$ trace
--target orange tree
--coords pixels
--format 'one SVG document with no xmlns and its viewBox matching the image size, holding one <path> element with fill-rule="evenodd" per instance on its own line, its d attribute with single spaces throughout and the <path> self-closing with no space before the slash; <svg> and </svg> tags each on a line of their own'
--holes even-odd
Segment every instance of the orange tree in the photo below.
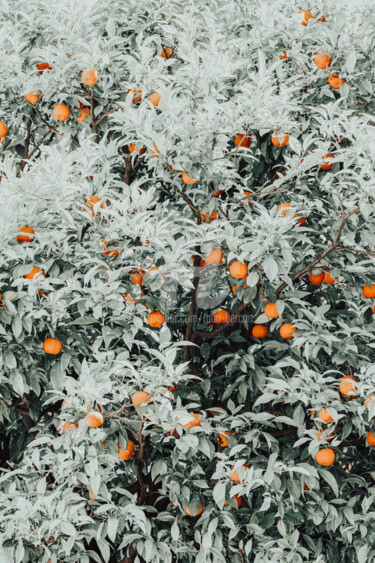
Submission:
<svg viewBox="0 0 375 563">
<path fill-rule="evenodd" d="M 0 553 L 2 562 L 234 562 L 371 561 L 374 557 L 375 372 L 374 368 L 375 242 L 374 192 L 375 133 L 373 117 L 374 17 L 371 2 L 311 1 L 308 7 L 287 0 L 242 2 L 218 0 L 209 6 L 197 0 L 169 2 L 64 2 L 16 0 L 1 7 L 0 168 L 1 183 L 0 336 L 1 347 L 0 452 Z"/>
</svg>

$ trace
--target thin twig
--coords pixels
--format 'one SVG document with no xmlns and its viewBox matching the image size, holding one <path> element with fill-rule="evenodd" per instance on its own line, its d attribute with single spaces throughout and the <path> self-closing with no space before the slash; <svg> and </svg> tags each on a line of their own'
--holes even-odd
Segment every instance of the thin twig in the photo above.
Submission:
<svg viewBox="0 0 375 563">
<path fill-rule="evenodd" d="M 43 118 L 38 110 L 35 106 L 31 105 L 32 108 L 37 115 L 40 120 L 48 127 L 51 132 L 53 131 L 56 134 L 60 136 L 62 136 L 65 134 L 60 132 L 54 128 Z"/>
</svg>

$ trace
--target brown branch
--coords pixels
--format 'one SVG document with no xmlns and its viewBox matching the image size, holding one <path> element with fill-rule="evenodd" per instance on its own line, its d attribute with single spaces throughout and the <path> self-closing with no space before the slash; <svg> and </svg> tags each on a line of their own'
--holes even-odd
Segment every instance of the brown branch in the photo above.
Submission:
<svg viewBox="0 0 375 563">
<path fill-rule="evenodd" d="M 126 164 L 124 174 L 124 182 L 126 185 L 130 185 L 131 176 L 132 172 L 131 157 L 130 155 L 124 155 L 123 157 L 125 161 Z"/>
<path fill-rule="evenodd" d="M 121 560 L 120 563 L 133 563 L 137 555 L 137 550 L 131 545 L 129 549 L 129 556 L 126 557 Z"/>
<path fill-rule="evenodd" d="M 95 143 L 99 143 L 99 136 L 97 128 L 97 123 L 95 120 L 94 115 L 94 111 L 95 105 L 94 107 L 93 88 L 91 87 L 89 88 L 85 88 L 86 93 L 87 92 L 90 102 L 90 118 L 92 126 L 94 133 L 94 139 Z"/>
<path fill-rule="evenodd" d="M 359 211 L 360 207 L 358 206 L 351 211 L 346 215 L 343 218 L 335 238 L 332 244 L 324 251 L 317 256 L 312 262 L 302 269 L 295 274 L 291 279 L 293 283 L 306 273 L 311 270 L 323 259 L 328 255 L 334 251 L 339 244 L 342 231 L 349 217 L 355 213 Z M 276 296 L 278 299 L 280 293 L 289 285 L 285 282 L 279 286 L 276 291 Z"/>
<path fill-rule="evenodd" d="M 27 124 L 27 133 L 25 143 L 23 159 L 21 160 L 18 171 L 17 177 L 20 178 L 22 170 L 23 170 L 26 164 L 26 161 L 29 157 L 29 150 L 31 138 L 32 128 L 32 120 L 30 117 Z"/>
<path fill-rule="evenodd" d="M 351 252 L 357 254 L 375 254 L 375 250 L 358 250 L 345 247 L 338 247 L 337 249 L 336 247 L 336 252 L 347 251 L 347 252 Z"/>
<path fill-rule="evenodd" d="M 51 135 L 52 138 L 55 133 L 52 131 L 47 131 L 41 138 L 31 152 L 28 157 L 30 159 L 43 143 L 44 141 L 48 136 L 49 135 Z"/>
<path fill-rule="evenodd" d="M 141 422 L 137 433 L 137 437 L 139 445 L 139 449 L 137 451 L 135 461 L 135 468 L 138 482 L 140 486 L 140 493 L 137 500 L 137 505 L 143 505 L 146 499 L 147 493 L 147 487 L 142 470 L 142 466 L 144 457 L 144 450 L 145 446 L 142 434 L 143 422 Z"/>
<path fill-rule="evenodd" d="M 186 193 L 180 190 L 179 190 L 177 186 L 173 186 L 175 189 L 187 204 L 193 212 L 195 216 L 197 219 L 198 224 L 202 224 L 201 214 L 196 208 L 191 200 L 187 195 Z"/>
<path fill-rule="evenodd" d="M 40 120 L 48 127 L 50 131 L 60 136 L 62 136 L 65 134 L 60 132 L 54 128 L 42 117 L 40 113 L 36 107 L 30 104 L 32 108 L 35 112 Z"/>
<path fill-rule="evenodd" d="M 103 119 L 104 119 L 109 115 L 117 111 L 122 107 L 120 106 L 115 107 L 117 108 L 110 109 L 113 104 L 113 101 L 115 100 L 112 100 L 107 111 L 96 121 L 96 125 L 99 125 Z"/>
</svg>

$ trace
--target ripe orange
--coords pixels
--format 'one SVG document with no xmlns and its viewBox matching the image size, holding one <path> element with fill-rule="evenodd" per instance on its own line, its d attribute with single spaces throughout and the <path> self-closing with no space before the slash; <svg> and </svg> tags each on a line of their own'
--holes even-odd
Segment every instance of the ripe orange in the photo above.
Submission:
<svg viewBox="0 0 375 563">
<path fill-rule="evenodd" d="M 347 396 L 351 393 L 355 392 L 357 388 L 356 381 L 354 377 L 350 375 L 345 375 L 341 380 L 339 385 L 339 389 L 342 395 Z"/>
<path fill-rule="evenodd" d="M 36 66 L 38 70 L 38 72 L 41 76 L 43 74 L 44 70 L 52 70 L 52 68 L 48 63 L 44 62 L 37 65 Z"/>
<path fill-rule="evenodd" d="M 244 134 L 237 134 L 237 135 L 235 138 L 234 143 L 236 147 L 245 148 L 249 148 L 251 144 L 252 138 L 251 136 L 247 136 Z"/>
<path fill-rule="evenodd" d="M 54 108 L 52 113 L 54 118 L 59 121 L 67 121 L 70 116 L 70 111 L 68 107 L 64 104 L 57 104 Z"/>
<path fill-rule="evenodd" d="M 311 12 L 305 10 L 301 10 L 297 12 L 300 14 L 303 14 L 303 18 L 301 22 L 302 25 L 306 27 L 307 25 L 309 20 L 314 18 L 311 13 Z"/>
<path fill-rule="evenodd" d="M 292 334 L 296 331 L 296 327 L 294 327 L 294 325 L 290 323 L 284 323 L 280 328 L 280 336 L 284 339 L 289 339 L 293 338 L 294 335 Z"/>
<path fill-rule="evenodd" d="M 91 196 L 90 195 L 86 204 L 90 207 L 94 207 L 94 205 L 100 202 L 101 202 L 101 200 L 98 196 L 92 195 Z M 104 205 L 102 202 L 99 207 L 101 208 L 99 209 L 104 209 Z M 93 217 L 94 217 L 98 214 L 93 211 L 91 213 Z"/>
<path fill-rule="evenodd" d="M 326 407 L 323 409 L 318 411 L 318 418 L 320 418 L 323 422 L 327 423 L 331 423 L 333 420 L 333 419 L 329 412 L 327 408 Z"/>
<path fill-rule="evenodd" d="M 4 122 L 0 121 L 0 139 L 1 139 L 5 138 L 8 132 L 8 128 L 6 124 Z"/>
<path fill-rule="evenodd" d="M 99 76 L 97 70 L 92 68 L 91 68 L 83 70 L 81 78 L 82 82 L 82 83 L 88 86 L 93 86 L 97 83 Z"/>
<path fill-rule="evenodd" d="M 268 331 L 266 326 L 264 325 L 255 325 L 252 329 L 252 336 L 256 338 L 262 339 L 267 337 Z"/>
<path fill-rule="evenodd" d="M 173 58 L 174 56 L 172 48 L 168 47 L 166 47 L 166 48 L 162 50 L 161 55 L 162 58 L 167 59 Z"/>
<path fill-rule="evenodd" d="M 323 55 L 323 54 L 319 52 L 315 52 L 313 55 L 313 63 L 321 69 L 325 69 L 331 65 L 332 60 L 331 56 L 327 53 Z"/>
<path fill-rule="evenodd" d="M 126 450 L 123 450 L 120 445 L 118 443 L 119 451 L 118 457 L 123 460 L 127 460 L 131 458 L 133 456 L 135 447 L 134 446 L 134 442 L 130 440 L 128 440 Z"/>
<path fill-rule="evenodd" d="M 236 279 L 244 279 L 246 278 L 248 273 L 248 269 L 247 265 L 239 261 L 235 261 L 230 265 L 229 270 L 231 276 Z"/>
<path fill-rule="evenodd" d="M 90 115 L 90 108 L 86 107 L 81 107 L 83 108 L 78 109 L 79 114 L 80 112 L 80 117 L 76 119 L 78 123 L 79 122 L 83 122 L 86 117 Z"/>
<path fill-rule="evenodd" d="M 375 298 L 375 284 L 372 284 L 371 287 L 367 285 L 363 287 L 362 293 L 365 298 Z"/>
<path fill-rule="evenodd" d="M 335 460 L 335 455 L 334 451 L 330 448 L 325 448 L 318 451 L 315 458 L 318 464 L 325 466 L 329 466 L 333 464 Z"/>
<path fill-rule="evenodd" d="M 287 54 L 287 49 L 290 47 L 288 47 L 284 49 L 283 52 L 285 54 L 280 55 L 280 59 L 283 60 L 287 60 L 289 58 Z"/>
<path fill-rule="evenodd" d="M 245 476 L 247 471 L 249 467 L 248 465 L 244 465 L 241 467 L 245 470 L 240 472 L 243 474 L 241 480 L 237 472 L 238 471 L 233 471 L 233 473 L 231 475 L 232 480 L 233 480 L 237 482 L 242 482 L 245 480 Z"/>
<path fill-rule="evenodd" d="M 27 279 L 33 279 L 36 277 L 44 277 L 45 275 L 43 271 L 42 271 L 40 267 L 33 267 L 31 271 L 23 276 Z M 40 274 L 40 276 L 37 275 Z"/>
<path fill-rule="evenodd" d="M 214 210 L 211 214 L 208 219 L 209 222 L 211 222 L 216 219 L 217 219 L 217 212 Z M 203 222 L 206 222 L 208 214 L 208 212 L 204 213 L 202 211 L 200 215 L 202 223 Z"/>
<path fill-rule="evenodd" d="M 224 193 L 224 190 L 218 189 L 220 190 L 215 191 L 214 195 L 215 197 L 219 197 L 220 195 Z"/>
<path fill-rule="evenodd" d="M 188 507 L 188 505 L 185 509 L 186 514 L 190 515 L 188 516 L 193 516 L 195 517 L 199 515 L 203 512 L 203 504 L 201 504 L 201 505 L 197 512 L 193 515 L 190 511 Z"/>
<path fill-rule="evenodd" d="M 217 440 L 218 440 L 220 446 L 223 447 L 223 448 L 228 446 L 226 435 L 233 435 L 233 433 L 228 431 L 223 432 L 225 433 L 220 433 L 218 436 Z"/>
<path fill-rule="evenodd" d="M 203 268 L 206 266 L 206 261 L 202 259 L 199 259 L 199 265 L 202 269 Z M 192 256 L 192 260 L 194 263 L 195 265 L 196 259 L 196 258 L 200 258 L 198 257 Z"/>
<path fill-rule="evenodd" d="M 324 283 L 330 285 L 334 284 L 337 279 L 338 278 L 332 278 L 330 274 L 329 270 L 325 270 L 324 273 Z"/>
<path fill-rule="evenodd" d="M 326 170 L 331 170 L 333 166 L 333 163 L 334 155 L 328 153 L 321 158 L 324 159 L 325 162 L 321 164 L 320 168 Z"/>
<path fill-rule="evenodd" d="M 194 427 L 200 427 L 201 425 L 200 414 L 198 413 L 192 413 L 194 418 L 194 421 L 192 421 L 186 424 L 186 428 L 188 429 Z"/>
<path fill-rule="evenodd" d="M 329 441 L 333 439 L 334 435 L 333 433 L 330 433 L 327 437 L 323 438 L 327 441 Z M 319 442 L 322 438 L 322 436 L 323 432 L 319 432 L 321 433 L 316 434 L 317 439 Z"/>
<path fill-rule="evenodd" d="M 274 303 L 267 303 L 264 309 L 264 314 L 269 318 L 277 318 L 280 316 L 279 315 L 276 304 Z"/>
<path fill-rule="evenodd" d="M 273 145 L 279 148 L 283 147 L 287 145 L 289 141 L 289 137 L 287 133 L 284 133 L 280 134 L 280 139 L 279 136 L 279 132 L 275 131 L 271 138 L 271 141 Z"/>
<path fill-rule="evenodd" d="M 375 436 L 372 432 L 368 432 L 366 439 L 368 444 L 371 446 L 375 446 Z"/>
<path fill-rule="evenodd" d="M 151 94 L 148 99 L 152 104 L 154 107 L 158 106 L 159 103 L 161 98 L 161 94 L 156 92 L 155 92 Z"/>
<path fill-rule="evenodd" d="M 90 428 L 94 428 L 99 427 L 103 424 L 104 419 L 102 414 L 98 411 L 90 411 L 85 417 L 85 421 L 86 425 Z"/>
<path fill-rule="evenodd" d="M 311 284 L 315 285 L 319 285 L 323 282 L 325 274 L 322 272 L 321 272 L 317 274 L 313 274 L 311 270 L 309 277 L 309 280 Z"/>
<path fill-rule="evenodd" d="M 220 264 L 223 258 L 223 254 L 220 248 L 214 248 L 209 255 L 205 257 L 205 261 L 209 264 L 214 265 Z"/>
<path fill-rule="evenodd" d="M 135 284 L 141 286 L 142 286 L 143 282 L 143 276 L 144 272 L 143 269 L 140 273 L 138 270 L 133 270 L 132 272 L 132 276 L 130 277 L 130 281 Z"/>
<path fill-rule="evenodd" d="M 133 153 L 136 147 L 136 143 L 131 143 L 128 148 L 129 152 L 132 153 Z M 141 147 L 138 153 L 140 155 L 144 153 L 146 149 L 144 146 L 142 147 Z"/>
<path fill-rule="evenodd" d="M 289 211 L 290 211 L 291 207 L 290 203 L 286 202 L 281 204 L 280 204 L 277 209 L 279 210 L 283 210 L 281 212 L 284 217 Z"/>
<path fill-rule="evenodd" d="M 147 321 L 150 327 L 154 328 L 158 328 L 162 326 L 165 322 L 165 318 L 162 312 L 158 311 L 154 311 L 154 312 L 149 313 Z"/>
<path fill-rule="evenodd" d="M 186 171 L 183 171 L 182 174 L 182 179 L 185 184 L 190 185 L 194 184 L 198 181 L 191 178 L 187 175 Z"/>
<path fill-rule="evenodd" d="M 61 352 L 62 348 L 62 344 L 60 340 L 53 338 L 47 338 L 43 343 L 43 349 L 45 353 L 52 355 L 57 355 Z"/>
<path fill-rule="evenodd" d="M 233 498 L 235 499 L 237 503 L 237 507 L 240 508 L 242 504 L 242 498 L 236 494 Z M 228 503 L 227 499 L 226 501 L 225 499 L 224 505 L 227 505 Z M 232 508 L 236 508 L 234 505 Z"/>
<path fill-rule="evenodd" d="M 150 398 L 149 394 L 143 391 L 138 391 L 133 394 L 131 400 L 132 400 L 132 404 L 137 407 L 144 407 L 148 405 L 150 400 Z"/>
<path fill-rule="evenodd" d="M 223 324 L 227 323 L 230 319 L 230 313 L 226 310 L 222 309 L 218 311 L 217 311 L 214 316 L 214 324 Z"/>
<path fill-rule="evenodd" d="M 141 101 L 142 99 L 142 90 L 128 89 L 127 91 L 128 95 L 130 92 L 133 92 L 133 101 L 137 103 Z"/>
<path fill-rule="evenodd" d="M 74 422 L 68 422 L 70 423 L 65 423 L 63 427 L 63 432 L 66 433 L 67 431 L 71 431 L 77 428 L 78 428 L 78 424 L 77 424 Z"/>
<path fill-rule="evenodd" d="M 345 81 L 344 79 L 340 79 L 338 74 L 337 73 L 333 73 L 328 75 L 328 79 L 327 80 L 331 87 L 335 89 L 338 89 L 343 85 Z"/>
<path fill-rule="evenodd" d="M 31 237 L 24 234 L 17 235 L 17 240 L 19 243 L 32 242 L 34 241 L 34 230 L 33 228 L 25 226 L 21 226 L 20 228 L 19 226 L 19 233 L 28 233 L 33 235 Z"/>
<path fill-rule="evenodd" d="M 235 293 L 236 293 L 237 286 L 235 285 L 231 285 L 232 292 Z M 248 284 L 245 284 L 243 288 L 244 290 L 248 288 Z"/>
<path fill-rule="evenodd" d="M 36 90 L 26 94 L 26 96 L 25 97 L 28 102 L 33 105 L 41 98 L 40 94 L 36 93 L 37 92 Z"/>
<path fill-rule="evenodd" d="M 371 399 L 375 397 L 375 395 L 370 395 L 367 399 L 365 403 L 366 408 L 369 409 L 369 404 L 371 400 Z"/>
<path fill-rule="evenodd" d="M 252 192 L 248 191 L 244 191 L 244 195 L 247 196 L 248 205 L 251 207 L 252 207 L 251 197 L 249 196 L 253 195 Z"/>
<path fill-rule="evenodd" d="M 118 256 L 119 255 L 119 251 L 117 249 L 114 245 L 114 241 L 113 240 L 109 241 L 102 239 L 102 242 L 104 246 L 104 250 L 106 250 L 102 253 L 104 257 L 105 256 L 109 256 L 112 258 L 114 258 Z M 107 250 L 107 245 L 113 245 L 114 247 L 113 249 Z"/>
</svg>

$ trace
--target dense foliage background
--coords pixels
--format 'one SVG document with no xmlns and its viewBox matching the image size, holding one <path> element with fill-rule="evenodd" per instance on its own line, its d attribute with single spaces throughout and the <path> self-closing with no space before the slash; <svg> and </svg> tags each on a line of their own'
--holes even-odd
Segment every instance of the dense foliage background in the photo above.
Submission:
<svg viewBox="0 0 375 563">
<path fill-rule="evenodd" d="M 0 409 L 0 560 L 7 563 L 132 562 L 368 562 L 375 558 L 375 442 L 368 433 L 374 432 L 375 400 L 366 401 L 375 391 L 373 298 L 375 279 L 375 222 L 374 13 L 371 1 L 312 0 L 307 7 L 292 0 L 210 1 L 189 0 L 160 3 L 154 0 L 35 2 L 2 0 L 0 14 L 0 191 L 0 294 L 1 392 Z M 62 342 L 62 352 L 49 354 L 43 344 L 48 337 Z M 228 267 L 239 261 L 247 266 L 244 278 L 233 278 Z M 218 264 L 200 263 L 215 247 L 224 253 Z M 87 411 L 102 412 L 103 425 L 88 427 Z M 99 78 L 93 86 L 82 84 L 86 69 L 96 69 Z M 161 327 L 152 327 L 149 314 L 159 310 L 165 317 Z M 267 302 L 275 303 L 279 317 L 271 318 L 264 313 Z M 284 339 L 279 328 L 288 322 L 297 330 Z M 147 394 L 142 407 L 133 397 L 138 390 Z M 315 53 L 329 54 L 319 69 Z M 320 450 L 328 461 L 325 465 L 315 459 Z M 258 324 L 267 326 L 259 333 L 252 330 Z"/>
</svg>

